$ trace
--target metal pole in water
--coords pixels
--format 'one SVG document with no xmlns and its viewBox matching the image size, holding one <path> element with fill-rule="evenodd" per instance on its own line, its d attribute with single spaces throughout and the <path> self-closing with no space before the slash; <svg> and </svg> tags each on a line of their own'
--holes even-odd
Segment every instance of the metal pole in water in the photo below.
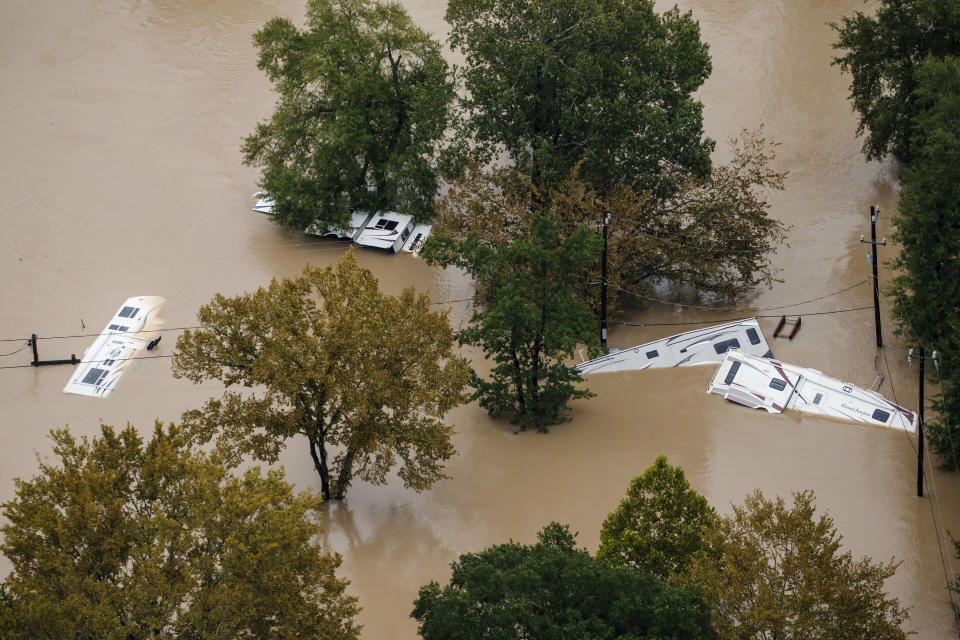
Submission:
<svg viewBox="0 0 960 640">
<path fill-rule="evenodd" d="M 871 207 L 871 234 L 872 254 L 873 290 L 875 319 L 876 339 L 877 347 L 882 348 L 883 346 L 881 328 L 881 324 L 879 305 L 878 261 L 877 254 L 876 223 L 879 213 L 879 205 L 875 205 Z"/>
<path fill-rule="evenodd" d="M 880 210 L 879 205 L 871 205 L 870 209 L 871 217 L 871 241 L 865 240 L 862 233 L 860 239 L 861 243 L 872 245 L 871 253 L 867 253 L 867 260 L 872 264 L 873 280 L 873 290 L 875 319 L 876 341 L 878 349 L 883 347 L 879 303 L 878 263 L 877 250 L 878 245 L 886 246 L 886 238 L 879 242 L 876 239 L 876 222 L 879 216 Z"/>
<path fill-rule="evenodd" d="M 924 350 L 921 346 L 919 349 L 919 408 L 918 431 L 918 452 L 917 493 L 918 497 L 923 497 L 923 464 L 924 442 Z"/>
<path fill-rule="evenodd" d="M 33 356 L 33 361 L 31 364 L 34 366 L 38 366 L 39 362 L 38 354 L 37 339 L 37 334 L 33 332 L 30 342 L 32 346 Z"/>
<path fill-rule="evenodd" d="M 610 222 L 610 214 L 606 213 L 602 221 L 602 231 L 603 243 L 601 273 L 601 295 L 600 340 L 603 347 L 607 346 L 607 314 L 606 310 L 607 298 L 607 254 L 608 226 Z"/>
</svg>

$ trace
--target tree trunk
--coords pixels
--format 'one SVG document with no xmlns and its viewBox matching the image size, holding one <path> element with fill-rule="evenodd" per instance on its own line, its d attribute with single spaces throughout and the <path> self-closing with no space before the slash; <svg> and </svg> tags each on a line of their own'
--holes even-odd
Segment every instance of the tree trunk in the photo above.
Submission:
<svg viewBox="0 0 960 640">
<path fill-rule="evenodd" d="M 323 443 L 313 436 L 309 436 L 310 452 L 314 462 L 315 468 L 318 472 L 321 478 L 321 494 L 324 501 L 331 500 L 331 494 L 329 480 L 329 472 L 327 464 L 327 454 Z"/>
<path fill-rule="evenodd" d="M 345 493 L 352 477 L 352 466 L 355 456 L 355 452 L 351 450 L 346 453 L 337 478 L 333 499 L 341 500 L 345 497 Z"/>
</svg>

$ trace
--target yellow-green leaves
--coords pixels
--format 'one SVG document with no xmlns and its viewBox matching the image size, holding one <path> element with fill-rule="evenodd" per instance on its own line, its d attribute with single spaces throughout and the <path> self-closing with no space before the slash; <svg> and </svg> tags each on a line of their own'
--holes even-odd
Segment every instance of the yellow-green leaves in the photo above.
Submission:
<svg viewBox="0 0 960 640">
<path fill-rule="evenodd" d="M 192 448 L 182 428 L 174 426 L 164 429 L 159 424 L 147 442 L 131 426 L 119 432 L 105 425 L 99 438 L 77 440 L 65 430 L 53 432 L 55 462 L 42 465 L 36 478 L 17 481 L 16 497 L 3 505 L 2 550 L 13 566 L 0 599 L 0 635 L 4 638 L 97 638 L 123 640 L 161 637 L 227 639 L 244 638 L 307 638 L 356 639 L 356 599 L 344 593 L 347 583 L 334 575 L 341 559 L 322 552 L 312 541 L 319 531 L 313 511 L 320 500 L 310 492 L 295 493 L 278 469 L 263 476 L 257 468 L 233 478 L 215 457 Z"/>
<path fill-rule="evenodd" d="M 173 374 L 196 382 L 213 379 L 250 389 L 244 393 L 230 392 L 183 416 L 195 437 L 203 442 L 216 438 L 219 451 L 233 464 L 244 455 L 273 462 L 286 439 L 297 434 L 306 435 L 325 498 L 342 498 L 353 477 L 377 484 L 385 483 L 388 471 L 395 468 L 407 486 L 421 491 L 443 477 L 442 463 L 453 455 L 452 428 L 441 420 L 448 410 L 464 401 L 469 369 L 465 359 L 453 355 L 454 337 L 445 312 L 431 311 L 428 297 L 408 288 L 396 297 L 382 294 L 372 273 L 358 264 L 351 250 L 335 268 L 306 267 L 299 278 L 275 280 L 268 287 L 232 298 L 217 296 L 197 314 L 206 328 L 186 333 L 178 340 Z"/>
</svg>

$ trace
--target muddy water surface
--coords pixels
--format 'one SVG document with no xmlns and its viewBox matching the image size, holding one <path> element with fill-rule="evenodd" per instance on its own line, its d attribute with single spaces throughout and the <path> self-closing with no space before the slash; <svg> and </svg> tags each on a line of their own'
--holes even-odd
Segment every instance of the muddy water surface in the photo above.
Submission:
<svg viewBox="0 0 960 640">
<path fill-rule="evenodd" d="M 240 141 L 272 110 L 270 88 L 256 67 L 250 35 L 274 14 L 302 20 L 302 3 L 247 0 L 71 2 L 7 0 L 0 7 L 0 189 L 0 338 L 71 335 L 97 332 L 122 300 L 131 295 L 165 296 L 163 319 L 167 327 L 190 326 L 197 307 L 217 292 L 234 294 L 298 272 L 305 263 L 328 264 L 340 258 L 345 246 L 283 231 L 249 210 L 258 172 L 240 165 Z M 704 394 L 710 368 L 599 375 L 590 381 L 597 398 L 576 405 L 570 422 L 545 434 L 514 434 L 509 425 L 492 422 L 474 405 L 452 412 L 459 454 L 447 467 L 452 479 L 423 494 L 412 493 L 393 481 L 388 487 L 354 486 L 348 500 L 331 508 L 325 543 L 345 556 L 342 571 L 361 600 L 366 638 L 415 637 L 415 624 L 407 617 L 418 587 L 431 579 L 445 580 L 457 555 L 512 538 L 527 542 L 550 519 L 571 523 L 583 545 L 595 550 L 602 518 L 617 504 L 629 481 L 662 453 L 685 468 L 692 484 L 722 510 L 757 486 L 772 494 L 813 488 L 855 554 L 903 561 L 887 588 L 913 610 L 910 626 L 923 638 L 954 637 L 935 523 L 960 532 L 959 476 L 935 472 L 932 500 L 915 498 L 915 443 L 902 433 L 790 415 L 768 417 Z M 717 160 L 730 156 L 724 141 L 740 128 L 759 126 L 779 141 L 778 166 L 790 172 L 785 192 L 773 195 L 773 214 L 791 226 L 789 241 L 775 256 L 784 282 L 747 302 L 764 309 L 816 298 L 864 280 L 870 271 L 858 236 L 869 231 L 867 207 L 881 204 L 880 235 L 887 235 L 896 203 L 894 166 L 862 161 L 846 93 L 847 79 L 829 65 L 834 35 L 825 23 L 862 8 L 861 2 L 703 0 L 682 5 L 698 18 L 713 55 L 714 73 L 701 92 L 708 134 L 718 140 Z M 100 421 L 149 429 L 154 419 L 171 420 L 219 391 L 215 385 L 194 386 L 171 378 L 168 359 L 135 362 L 108 400 L 62 395 L 69 367 L 0 369 L 0 500 L 13 497 L 13 478 L 33 475 L 36 455 L 48 454 L 47 429 L 67 424 L 77 433 L 94 434 Z M 865 386 L 872 383 L 885 358 L 875 346 L 871 311 L 807 316 L 796 340 L 772 345 L 777 356 Z M 468 297 L 470 285 L 457 275 L 431 269 L 415 258 L 360 251 L 360 258 L 392 293 L 411 283 L 442 301 Z M 883 392 L 916 407 L 915 374 L 886 322 L 889 366 Z M 653 324 L 744 316 L 655 305 L 632 311 L 625 320 Z M 870 305 L 870 288 L 864 285 L 788 311 L 809 313 Z M 291 479 L 304 488 L 319 486 L 302 443 L 292 443 L 282 461 Z M 613 327 L 610 343 L 625 347 L 676 332 L 672 326 Z M 444 31 L 442 2 L 408 1 L 414 20 L 438 35 Z M 84 351 L 92 337 L 41 341 L 41 358 L 60 358 Z M 25 351 L 0 359 L 2 366 L 28 364 Z M 451 304 L 454 324 L 469 316 L 468 304 Z M 176 333 L 167 333 L 160 354 L 170 354 Z M 769 340 L 777 320 L 760 319 Z M 0 353 L 12 351 L 23 343 L 3 342 Z"/>
</svg>

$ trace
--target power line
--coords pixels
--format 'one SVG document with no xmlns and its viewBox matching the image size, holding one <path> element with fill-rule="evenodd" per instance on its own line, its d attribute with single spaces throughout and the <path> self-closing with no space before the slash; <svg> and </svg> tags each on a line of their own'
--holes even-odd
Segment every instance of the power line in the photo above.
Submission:
<svg viewBox="0 0 960 640">
<path fill-rule="evenodd" d="M 714 324 L 719 321 L 715 319 L 712 320 L 664 323 L 631 323 L 627 322 L 621 323 L 614 323 L 621 326 L 636 327 L 675 326 L 702 325 L 703 324 Z M 802 314 L 805 316 L 827 315 L 865 310 L 874 308 L 871 306 L 858 307 L 830 311 L 812 312 Z M 759 315 L 753 316 L 759 318 L 780 318 L 780 315 Z M 732 317 L 731 321 L 737 319 Z"/>
<path fill-rule="evenodd" d="M 1 354 L 0 353 L 0 357 L 5 357 L 13 355 L 25 349 L 30 346 L 31 343 L 28 339 L 23 346 L 22 346 L 18 349 L 12 352 Z"/>
<path fill-rule="evenodd" d="M 90 333 L 66 335 L 46 336 L 38 336 L 37 340 L 58 339 L 66 339 L 92 337 L 98 337 L 102 335 L 131 335 L 130 333 L 122 332 L 105 331 L 100 333 Z M 146 329 L 135 332 L 137 333 L 152 333 L 187 330 L 206 328 L 206 325 L 194 325 L 187 326 L 153 329 Z M 0 338 L 0 342 L 12 342 L 27 341 L 28 344 L 9 354 L 0 354 L 0 357 L 13 354 L 18 352 L 29 345 L 30 338 Z M 432 305 L 450 304 L 462 302 L 471 302 L 475 299 L 472 297 L 453 300 L 447 300 L 432 302 L 428 303 Z"/>
<path fill-rule="evenodd" d="M 717 312 L 739 312 L 766 311 L 783 309 L 802 305 L 821 300 L 846 292 L 867 282 L 870 279 L 864 279 L 842 289 L 811 299 L 789 304 L 769 307 L 716 307 L 678 303 L 641 294 L 619 287 L 616 288 L 620 291 L 638 298 L 682 308 L 687 308 Z"/>
<path fill-rule="evenodd" d="M 115 361 L 120 361 L 137 360 L 150 359 L 169 358 L 173 357 L 173 353 L 168 355 L 137 356 L 126 358 L 113 358 L 108 360 Z M 0 366 L 0 369 L 33 368 L 35 366 L 31 364 L 25 365 L 16 365 Z M 101 363 L 106 361 L 109 359 L 101 359 L 99 360 L 87 360 L 79 361 L 75 364 L 81 365 L 79 364 Z"/>
</svg>

